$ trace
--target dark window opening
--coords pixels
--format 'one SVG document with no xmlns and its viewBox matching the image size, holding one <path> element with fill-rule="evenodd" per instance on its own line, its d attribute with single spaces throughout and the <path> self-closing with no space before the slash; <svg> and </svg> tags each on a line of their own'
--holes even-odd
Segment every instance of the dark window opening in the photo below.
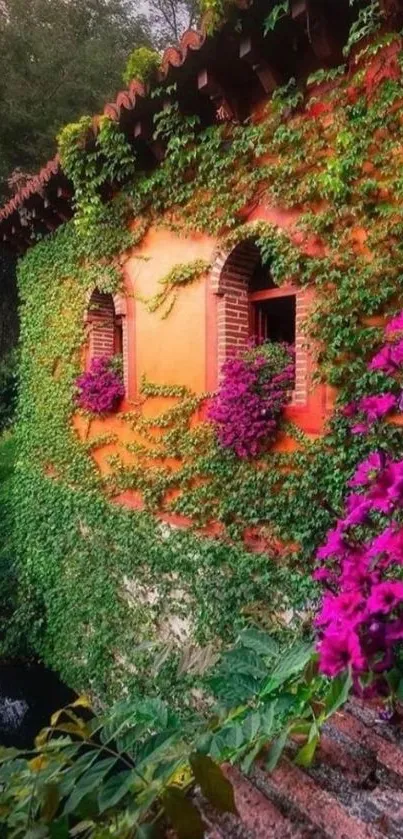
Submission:
<svg viewBox="0 0 403 839">
<path fill-rule="evenodd" d="M 276 288 L 272 278 L 271 273 L 268 267 L 263 265 L 260 258 L 254 270 L 249 286 L 249 291 L 253 293 L 257 291 L 268 290 Z"/>
<path fill-rule="evenodd" d="M 252 325 L 254 337 L 259 341 L 285 342 L 294 346 L 296 338 L 296 299 L 294 294 L 282 297 L 277 297 L 253 303 L 252 310 Z"/>
</svg>

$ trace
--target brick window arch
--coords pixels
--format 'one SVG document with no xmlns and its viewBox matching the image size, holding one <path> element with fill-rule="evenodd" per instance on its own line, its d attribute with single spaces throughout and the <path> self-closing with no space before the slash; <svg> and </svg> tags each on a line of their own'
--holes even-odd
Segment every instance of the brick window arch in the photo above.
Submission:
<svg viewBox="0 0 403 839">
<path fill-rule="evenodd" d="M 296 363 L 295 386 L 292 399 L 292 405 L 303 405 L 307 404 L 308 388 L 308 356 L 302 332 L 302 325 L 307 313 L 308 307 L 306 293 L 291 281 L 279 287 L 275 285 L 270 275 L 270 269 L 262 264 L 259 248 L 252 240 L 246 240 L 237 245 L 229 254 L 220 255 L 213 268 L 211 278 L 213 291 L 217 296 L 217 350 L 219 371 L 229 357 L 246 346 L 250 338 L 264 340 L 285 341 L 296 344 Z"/>
<path fill-rule="evenodd" d="M 95 359 L 103 357 L 112 357 L 120 353 L 123 358 L 123 364 L 125 388 L 127 394 L 127 376 L 128 372 L 126 314 L 126 305 L 123 297 L 102 292 L 95 288 L 89 299 L 85 319 L 88 330 L 88 339 L 87 366 Z"/>
</svg>

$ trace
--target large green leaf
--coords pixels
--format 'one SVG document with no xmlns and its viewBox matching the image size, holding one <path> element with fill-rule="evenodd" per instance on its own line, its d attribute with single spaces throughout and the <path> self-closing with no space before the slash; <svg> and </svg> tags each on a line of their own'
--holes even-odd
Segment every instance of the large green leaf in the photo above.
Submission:
<svg viewBox="0 0 403 839">
<path fill-rule="evenodd" d="M 308 767 L 312 764 L 320 738 L 319 734 L 315 734 L 298 752 L 295 761 L 296 764 L 303 767 Z"/>
<path fill-rule="evenodd" d="M 231 784 L 225 777 L 221 769 L 210 757 L 199 754 L 193 754 L 190 759 L 195 778 L 205 796 L 214 807 L 221 812 L 237 812 L 235 804 L 233 788 Z"/>
<path fill-rule="evenodd" d="M 101 814 L 110 808 L 116 806 L 127 793 L 137 777 L 136 770 L 125 770 L 113 775 L 102 784 L 98 794 L 98 806 Z"/>
<path fill-rule="evenodd" d="M 148 766 L 157 759 L 161 759 L 162 755 L 169 753 L 171 755 L 173 745 L 180 741 L 182 733 L 178 730 L 171 730 L 169 729 L 158 734 L 154 735 L 147 740 L 139 750 L 138 755 L 138 761 L 136 765 L 140 772 L 146 764 Z"/>
<path fill-rule="evenodd" d="M 221 670 L 225 670 L 234 673 L 246 675 L 256 679 L 263 679 L 267 673 L 267 665 L 259 654 L 253 649 L 249 649 L 246 647 L 238 647 L 226 654 L 223 660 Z"/>
<path fill-rule="evenodd" d="M 204 835 L 204 825 L 200 813 L 192 802 L 178 788 L 170 787 L 163 796 L 163 803 L 167 814 L 174 828 L 179 839 L 203 839 Z"/>
<path fill-rule="evenodd" d="M 332 716 L 347 700 L 353 683 L 352 677 L 349 670 L 346 674 L 340 675 L 332 680 L 330 689 L 325 701 L 325 716 L 328 717 Z"/>
<path fill-rule="evenodd" d="M 289 679 L 302 671 L 309 661 L 313 652 L 313 644 L 304 642 L 296 644 L 289 650 L 283 656 L 271 673 L 262 690 L 261 695 L 264 696 L 276 690 L 288 681 Z"/>
<path fill-rule="evenodd" d="M 209 681 L 210 688 L 219 701 L 228 707 L 235 707 L 245 702 L 259 693 L 261 685 L 261 679 L 257 679 L 247 675 L 238 673 L 230 674 L 225 673 L 212 678 Z"/>
<path fill-rule="evenodd" d="M 269 772 L 274 770 L 283 752 L 287 742 L 289 733 L 287 728 L 280 735 L 272 744 L 266 762 L 266 767 Z"/>
<path fill-rule="evenodd" d="M 261 717 L 260 713 L 256 711 L 251 711 L 246 717 L 243 722 L 242 728 L 244 736 L 246 740 L 253 741 L 257 735 L 260 729 L 261 723 Z"/>
<path fill-rule="evenodd" d="M 66 802 L 64 809 L 64 814 L 67 815 L 74 812 L 84 797 L 97 788 L 104 780 L 107 774 L 116 766 L 117 758 L 111 757 L 100 761 L 95 764 L 79 778 L 72 792 Z"/>
<path fill-rule="evenodd" d="M 248 774 L 257 756 L 263 747 L 265 742 L 265 738 L 260 738 L 258 741 L 244 756 L 241 763 L 241 768 L 244 773 Z"/>
<path fill-rule="evenodd" d="M 243 727 L 240 722 L 234 721 L 233 723 L 227 726 L 223 729 L 222 733 L 225 737 L 225 743 L 229 750 L 234 750 L 239 749 L 242 745 L 244 741 Z"/>
<path fill-rule="evenodd" d="M 41 811 L 41 817 L 48 823 L 52 821 L 58 809 L 60 801 L 60 797 L 59 786 L 54 783 L 50 783 L 45 786 L 43 793 L 43 797 Z"/>
<path fill-rule="evenodd" d="M 278 643 L 267 633 L 257 629 L 250 628 L 243 631 L 240 636 L 239 640 L 242 645 L 243 646 L 253 650 L 260 655 L 269 656 L 275 656 L 278 652 Z"/>
</svg>

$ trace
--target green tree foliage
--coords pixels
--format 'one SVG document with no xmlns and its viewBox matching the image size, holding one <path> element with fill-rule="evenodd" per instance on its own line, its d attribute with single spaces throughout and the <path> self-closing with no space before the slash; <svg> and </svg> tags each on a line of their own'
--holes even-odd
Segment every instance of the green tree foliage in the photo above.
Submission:
<svg viewBox="0 0 403 839">
<path fill-rule="evenodd" d="M 64 123 L 89 111 L 93 113 L 102 108 L 103 104 L 121 85 L 121 77 L 128 55 L 136 46 L 149 43 L 148 22 L 131 0 L 30 0 L 28 14 L 26 0 L 3 0 L 0 4 L 0 103 L 2 116 L 0 131 L 0 198 L 7 194 L 6 181 L 12 171 L 19 167 L 26 172 L 34 172 L 56 151 L 54 138 Z"/>
</svg>

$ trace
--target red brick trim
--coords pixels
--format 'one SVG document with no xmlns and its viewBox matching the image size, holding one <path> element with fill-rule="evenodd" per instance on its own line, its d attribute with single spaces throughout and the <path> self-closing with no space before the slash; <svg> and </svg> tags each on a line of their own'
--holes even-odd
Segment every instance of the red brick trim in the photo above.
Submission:
<svg viewBox="0 0 403 839">
<path fill-rule="evenodd" d="M 128 346 L 127 323 L 126 315 L 127 311 L 126 301 L 123 296 L 102 293 L 95 288 L 88 298 L 87 309 L 85 315 L 85 322 L 88 328 L 88 349 L 87 360 L 88 364 L 94 359 L 106 356 L 111 357 L 116 353 L 116 330 L 119 322 L 122 330 L 122 349 L 125 391 L 128 392 Z"/>
<path fill-rule="evenodd" d="M 246 346 L 249 336 L 249 315 L 248 288 L 249 282 L 259 258 L 259 249 L 250 240 L 239 244 L 228 254 L 219 254 L 211 272 L 211 283 L 212 291 L 218 296 L 217 315 L 217 343 L 218 369 L 220 370 L 224 362 L 235 352 Z"/>
</svg>

